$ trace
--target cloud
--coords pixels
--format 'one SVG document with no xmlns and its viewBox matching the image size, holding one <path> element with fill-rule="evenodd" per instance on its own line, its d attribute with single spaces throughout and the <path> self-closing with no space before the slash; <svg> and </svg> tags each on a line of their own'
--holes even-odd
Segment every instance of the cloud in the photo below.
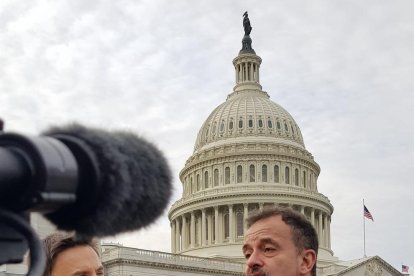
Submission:
<svg viewBox="0 0 414 276">
<path fill-rule="evenodd" d="M 387 1 L 345 1 L 306 3 L 302 1 L 230 1 L 223 3 L 215 0 L 202 2 L 186 1 L 38 1 L 0 1 L 0 115 L 6 122 L 6 130 L 35 134 L 51 125 L 60 125 L 72 121 L 103 128 L 132 130 L 159 145 L 166 155 L 174 171 L 175 200 L 179 198 L 182 190 L 178 175 L 192 151 L 197 134 L 202 124 L 215 107 L 224 102 L 234 85 L 233 59 L 240 49 L 243 32 L 241 14 L 248 9 L 253 29 L 253 47 L 263 60 L 261 67 L 261 84 L 273 100 L 285 108 L 299 124 L 307 148 L 321 167 L 318 190 L 328 196 L 335 208 L 332 223 L 333 250 L 341 260 L 362 257 L 362 197 L 366 201 L 376 220 L 367 227 L 368 254 L 380 256 L 398 268 L 402 260 L 408 265 L 414 263 L 414 256 L 406 248 L 412 247 L 409 230 L 414 224 L 408 217 L 413 190 L 411 186 L 414 154 L 412 138 L 414 134 L 411 119 L 414 115 L 413 80 L 414 62 L 414 22 L 411 12 L 414 4 L 406 1 L 391 4 Z M 164 215 L 150 229 L 116 238 L 126 245 L 168 251 L 170 235 L 168 219 Z"/>
</svg>

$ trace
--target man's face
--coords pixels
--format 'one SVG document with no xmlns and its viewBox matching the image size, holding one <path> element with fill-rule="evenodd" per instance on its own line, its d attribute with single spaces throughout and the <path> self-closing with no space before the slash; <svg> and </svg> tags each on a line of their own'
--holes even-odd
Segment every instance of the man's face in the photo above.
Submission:
<svg viewBox="0 0 414 276">
<path fill-rule="evenodd" d="M 288 276 L 311 275 L 311 270 L 313 266 L 309 263 L 313 256 L 313 263 L 315 263 L 316 255 L 313 250 L 304 250 L 300 253 L 293 242 L 291 228 L 281 218 L 281 216 L 273 216 L 268 218 L 258 221 L 251 226 L 246 232 L 243 252 L 246 258 L 246 265 L 245 270 L 246 276 Z"/>
<path fill-rule="evenodd" d="M 90 246 L 84 245 L 73 247 L 65 250 L 58 255 L 56 259 L 53 267 L 51 272 L 51 276 L 103 276 L 104 274 L 102 265 L 98 255 Z"/>
</svg>

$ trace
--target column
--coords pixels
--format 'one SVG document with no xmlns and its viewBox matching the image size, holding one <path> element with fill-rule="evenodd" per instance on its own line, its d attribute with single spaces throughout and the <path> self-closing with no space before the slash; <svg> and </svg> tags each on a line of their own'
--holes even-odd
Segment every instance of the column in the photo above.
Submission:
<svg viewBox="0 0 414 276">
<path fill-rule="evenodd" d="M 254 68 L 254 63 L 250 63 L 250 81 L 254 81 L 254 73 L 253 66 Z"/>
<path fill-rule="evenodd" d="M 210 211 L 207 217 L 207 221 L 208 237 L 208 243 L 209 245 L 212 244 L 212 231 L 214 231 L 214 229 L 212 229 L 212 215 Z"/>
<path fill-rule="evenodd" d="M 191 241 L 190 239 L 191 246 L 190 244 L 191 248 L 194 248 L 195 246 L 195 218 L 194 211 L 191 212 L 190 230 L 190 235 Z"/>
<path fill-rule="evenodd" d="M 253 81 L 257 82 L 256 78 L 255 73 L 256 64 L 254 62 L 252 66 L 253 68 L 252 81 Z"/>
<path fill-rule="evenodd" d="M 243 68 L 241 64 L 237 65 L 240 67 L 238 67 L 239 71 L 238 70 L 239 74 L 239 78 L 237 79 L 237 83 L 241 82 L 243 79 Z"/>
<path fill-rule="evenodd" d="M 328 218 L 326 213 L 324 216 L 324 227 L 325 225 L 324 237 L 325 247 L 328 247 L 328 225 L 327 227 L 328 223 Z"/>
<path fill-rule="evenodd" d="M 247 222 L 246 222 L 248 215 L 248 204 L 246 203 L 242 205 L 244 206 L 243 218 L 243 221 L 244 229 L 243 233 L 245 234 L 247 230 Z"/>
<path fill-rule="evenodd" d="M 205 223 L 206 221 L 206 210 L 204 209 L 200 210 L 202 211 L 201 222 L 201 242 L 202 246 L 205 246 L 206 242 L 206 231 L 205 233 L 206 227 Z"/>
<path fill-rule="evenodd" d="M 323 212 L 319 211 L 318 218 L 318 237 L 320 245 L 318 246 L 323 247 L 322 230 L 322 213 Z"/>
<path fill-rule="evenodd" d="M 331 249 L 331 237 L 330 226 L 331 222 L 331 218 L 329 215 L 327 228 L 328 230 L 328 248 Z"/>
<path fill-rule="evenodd" d="M 234 242 L 234 235 L 235 237 L 234 228 L 234 224 L 233 211 L 233 207 L 232 205 L 228 205 L 229 211 L 229 239 L 230 243 Z"/>
<path fill-rule="evenodd" d="M 214 207 L 215 215 L 215 230 L 214 228 L 215 234 L 215 244 L 219 244 L 220 239 L 219 238 L 219 233 L 218 216 L 219 218 L 218 206 L 216 206 Z"/>
<path fill-rule="evenodd" d="M 175 231 L 176 237 L 175 235 L 176 242 L 176 249 L 174 253 L 178 253 L 176 252 L 180 251 L 181 246 L 180 241 L 180 228 L 178 217 L 177 219 L 176 217 L 175 222 L 176 228 L 175 226 L 176 232 Z"/>
<path fill-rule="evenodd" d="M 187 238 L 188 240 L 187 231 L 187 221 L 185 215 L 183 215 L 182 218 L 182 250 L 185 250 L 187 247 Z"/>
<path fill-rule="evenodd" d="M 300 207 L 300 211 L 304 216 L 305 214 L 305 208 L 302 204 Z"/>
<path fill-rule="evenodd" d="M 259 210 L 262 211 L 263 209 L 264 203 L 259 203 Z"/>
<path fill-rule="evenodd" d="M 315 224 L 315 209 L 313 208 L 311 208 L 311 222 L 312 226 L 316 229 Z"/>
<path fill-rule="evenodd" d="M 175 222 L 173 219 L 171 222 L 171 252 L 174 253 L 176 252 L 176 237 L 175 239 L 176 233 L 176 227 Z"/>
<path fill-rule="evenodd" d="M 256 63 L 254 68 L 255 70 L 255 80 L 258 84 L 259 81 L 258 80 L 258 66 Z"/>
</svg>

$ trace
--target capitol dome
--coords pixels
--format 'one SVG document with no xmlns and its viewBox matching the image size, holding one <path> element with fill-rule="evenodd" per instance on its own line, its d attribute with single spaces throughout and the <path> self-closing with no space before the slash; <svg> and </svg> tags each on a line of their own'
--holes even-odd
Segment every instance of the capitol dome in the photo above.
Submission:
<svg viewBox="0 0 414 276">
<path fill-rule="evenodd" d="M 284 143 L 304 149 L 305 148 L 301 132 L 298 126 L 290 114 L 278 104 L 270 100 L 267 92 L 256 90 L 245 90 L 241 91 L 236 91 L 227 96 L 227 100 L 213 111 L 204 123 L 199 131 L 194 149 L 194 152 L 202 151 L 210 147 L 226 143 L 236 143 L 241 140 L 258 139 L 272 143 Z"/>
<path fill-rule="evenodd" d="M 245 34 L 242 43 L 242 49 L 233 61 L 236 82 L 232 92 L 227 97 L 224 103 L 215 108 L 202 125 L 196 140 L 193 153 L 187 160 L 180 174 L 183 189 L 181 198 L 172 205 L 168 214 L 171 224 L 171 243 L 172 253 L 240 261 L 244 259 L 241 248 L 247 227 L 245 221 L 250 211 L 273 206 L 290 207 L 304 214 L 311 222 L 318 234 L 319 242 L 318 263 L 334 259 L 330 239 L 330 224 L 333 207 L 328 198 L 317 190 L 317 179 L 321 170 L 311 153 L 306 150 L 299 126 L 288 112 L 278 104 L 270 100 L 269 94 L 261 89 L 259 71 L 262 60 L 251 47 L 251 37 Z"/>
</svg>

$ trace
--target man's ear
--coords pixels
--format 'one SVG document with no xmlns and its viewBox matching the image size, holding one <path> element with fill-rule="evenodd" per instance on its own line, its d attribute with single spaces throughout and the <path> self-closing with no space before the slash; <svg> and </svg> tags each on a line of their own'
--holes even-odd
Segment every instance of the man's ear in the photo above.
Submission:
<svg viewBox="0 0 414 276">
<path fill-rule="evenodd" d="M 312 249 L 304 249 L 300 255 L 301 261 L 299 268 L 300 275 L 311 275 L 311 272 L 313 268 L 316 264 L 316 252 Z"/>
</svg>

